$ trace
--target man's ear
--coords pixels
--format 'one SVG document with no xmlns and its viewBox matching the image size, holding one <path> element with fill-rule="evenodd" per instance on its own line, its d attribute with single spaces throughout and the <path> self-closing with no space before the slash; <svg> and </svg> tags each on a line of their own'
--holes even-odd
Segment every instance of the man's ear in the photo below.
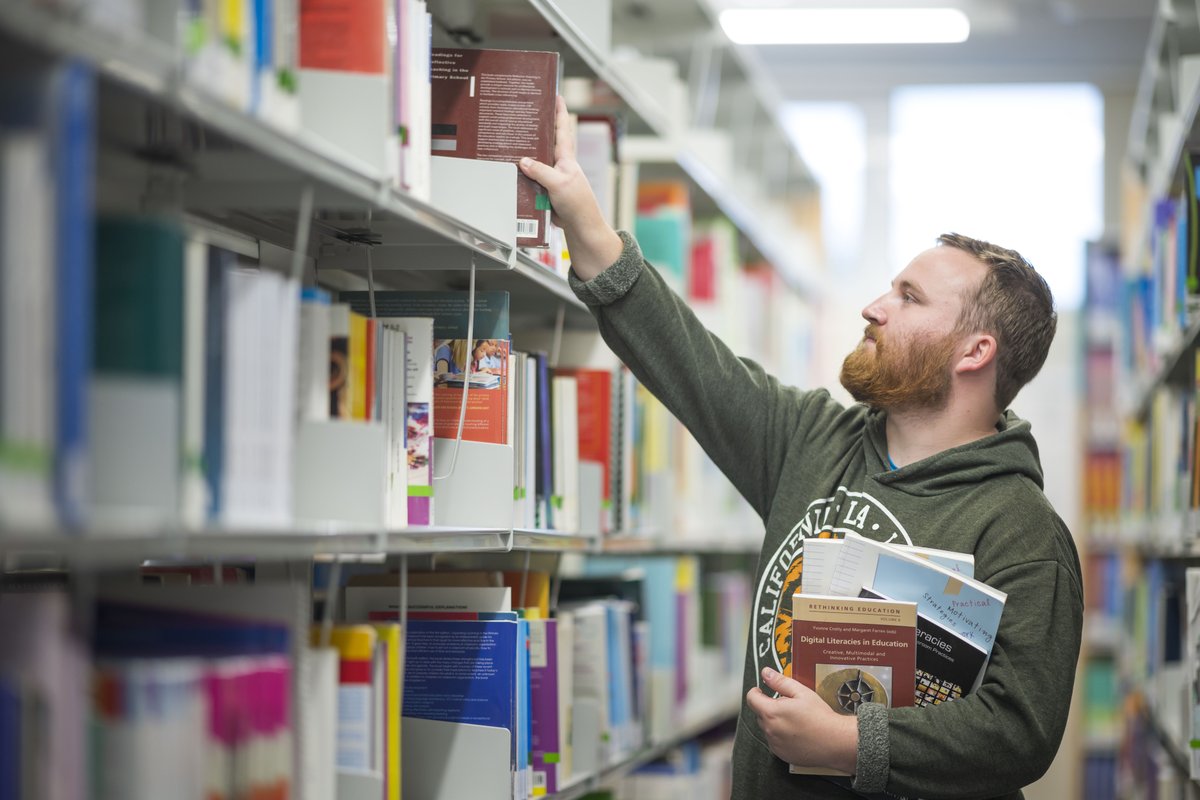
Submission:
<svg viewBox="0 0 1200 800">
<path fill-rule="evenodd" d="M 978 371 L 986 368 L 995 361 L 997 344 L 995 336 L 985 333 L 976 333 L 967 337 L 959 351 L 960 357 L 955 366 L 955 371 L 961 373 Z"/>
</svg>

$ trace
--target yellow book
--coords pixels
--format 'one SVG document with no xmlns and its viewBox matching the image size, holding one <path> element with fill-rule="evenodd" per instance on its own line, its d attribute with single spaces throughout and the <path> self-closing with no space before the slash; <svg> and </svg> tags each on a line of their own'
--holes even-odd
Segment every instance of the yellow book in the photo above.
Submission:
<svg viewBox="0 0 1200 800">
<path fill-rule="evenodd" d="M 368 420 L 368 390 L 367 386 L 368 360 L 368 318 L 352 311 L 350 315 L 349 356 L 349 389 L 351 413 L 351 420 Z"/>
<path fill-rule="evenodd" d="M 385 664 L 384 729 L 384 748 L 383 752 L 385 800 L 401 800 L 401 725 L 403 680 L 401 673 L 401 658 L 403 646 L 403 629 L 399 623 L 372 623 L 378 635 L 379 645 L 384 651 Z"/>
<path fill-rule="evenodd" d="M 550 576 L 549 572 L 516 570 L 503 572 L 504 585 L 512 589 L 512 603 L 514 608 L 523 608 L 527 619 L 549 619 L 549 600 Z M 524 595 L 520 593 L 524 581 Z"/>
</svg>

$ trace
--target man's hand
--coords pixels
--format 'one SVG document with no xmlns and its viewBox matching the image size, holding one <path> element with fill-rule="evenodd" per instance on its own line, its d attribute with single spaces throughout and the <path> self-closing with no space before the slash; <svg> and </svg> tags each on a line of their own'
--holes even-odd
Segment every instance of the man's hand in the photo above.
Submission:
<svg viewBox="0 0 1200 800">
<path fill-rule="evenodd" d="M 796 681 L 768 668 L 763 668 L 762 676 L 768 687 L 780 695 L 773 699 L 755 687 L 747 693 L 746 702 L 757 718 L 772 753 L 791 764 L 800 766 L 830 768 L 853 776 L 856 770 L 858 734 L 856 717 L 837 714 L 815 692 Z"/>
<path fill-rule="evenodd" d="M 556 101 L 554 166 L 547 165 L 530 158 L 521 159 L 519 166 L 523 174 L 542 185 L 547 191 L 552 206 L 554 223 L 563 228 L 571 255 L 572 267 L 581 279 L 590 280 L 618 259 L 624 244 L 605 219 L 587 179 L 575 158 L 575 136 L 564 98 L 559 96 Z"/>
</svg>

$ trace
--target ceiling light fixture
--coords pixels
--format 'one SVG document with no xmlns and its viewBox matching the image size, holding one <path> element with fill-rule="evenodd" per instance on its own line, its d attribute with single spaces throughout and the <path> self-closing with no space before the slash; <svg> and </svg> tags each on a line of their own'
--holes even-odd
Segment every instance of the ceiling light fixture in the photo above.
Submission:
<svg viewBox="0 0 1200 800">
<path fill-rule="evenodd" d="M 727 36 L 737 44 L 885 44 L 958 43 L 967 40 L 970 30 L 969 18 L 960 10 L 952 8 L 781 8 L 777 9 L 727 9 L 720 13 L 720 23 Z"/>
</svg>

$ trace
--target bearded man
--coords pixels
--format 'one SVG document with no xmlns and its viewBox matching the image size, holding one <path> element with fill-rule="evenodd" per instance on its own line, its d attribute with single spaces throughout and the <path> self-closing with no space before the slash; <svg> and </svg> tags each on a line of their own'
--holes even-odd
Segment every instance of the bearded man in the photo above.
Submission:
<svg viewBox="0 0 1200 800">
<path fill-rule="evenodd" d="M 847 409 L 822 390 L 804 391 L 782 385 L 754 362 L 736 357 L 647 266 L 633 238 L 608 226 L 574 157 L 569 118 L 560 97 L 554 166 L 524 159 L 520 169 L 545 187 L 572 254 L 571 286 L 592 311 L 607 345 L 683 423 L 766 522 L 745 669 L 746 702 L 741 710 L 734 751 L 734 799 L 847 798 L 876 793 L 913 797 L 1021 798 L 1021 789 L 1042 775 L 1053 760 L 1065 729 L 1082 631 L 1082 574 L 1071 536 L 1043 494 L 1041 468 L 1029 425 L 1007 409 L 1017 393 L 1043 366 L 1057 319 L 1048 285 L 1017 252 L 951 233 L 914 258 L 885 293 L 862 311 L 868 323 L 862 341 L 842 365 L 841 382 L 858 402 Z M 969 696 L 933 707 L 896 708 L 863 702 L 854 717 L 836 714 L 815 693 L 783 674 L 788 637 L 778 635 L 790 616 L 790 593 L 783 591 L 803 556 L 805 538 L 845 535 L 849 530 L 875 539 L 972 553 L 976 577 L 1008 595 L 983 683 Z M 840 771 L 852 781 L 789 773 L 788 763 Z"/>
</svg>

